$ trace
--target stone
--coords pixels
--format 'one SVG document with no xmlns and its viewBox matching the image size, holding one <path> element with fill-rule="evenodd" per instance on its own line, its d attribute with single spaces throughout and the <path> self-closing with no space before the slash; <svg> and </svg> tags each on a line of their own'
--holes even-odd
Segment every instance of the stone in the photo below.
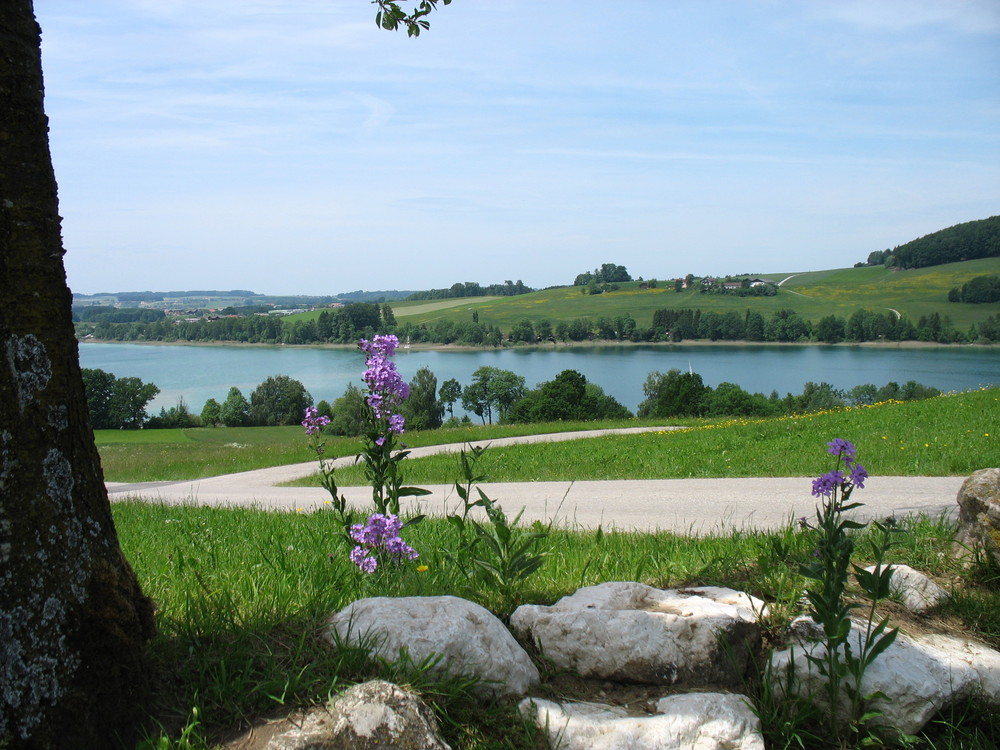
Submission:
<svg viewBox="0 0 1000 750">
<path fill-rule="evenodd" d="M 431 597 L 369 598 L 356 601 L 331 617 L 327 636 L 332 641 L 339 637 L 355 644 L 369 644 L 375 654 L 391 662 L 398 660 L 404 649 L 415 663 L 440 656 L 434 669 L 455 676 L 475 677 L 481 682 L 473 689 L 482 694 L 501 696 L 526 694 L 540 679 L 538 671 L 528 655 L 499 619 L 478 604 L 452 596 Z"/>
<path fill-rule="evenodd" d="M 761 638 L 758 617 L 765 609 L 764 602 L 730 589 L 715 587 L 663 590 L 633 582 L 612 582 L 584 588 L 550 606 L 522 605 L 511 616 L 511 626 L 518 635 L 531 638 L 547 658 L 560 668 L 571 669 L 583 677 L 638 683 L 704 686 L 738 686 L 751 660 L 760 650 Z"/>
<path fill-rule="evenodd" d="M 519 707 L 523 716 L 533 721 L 546 736 L 550 747 L 565 750 L 663 750 L 682 747 L 686 750 L 765 750 L 759 721 L 750 708 L 748 700 L 743 695 L 723 693 L 688 693 L 664 697 L 657 702 L 654 715 L 631 716 L 624 708 L 592 703 L 560 703 L 534 698 L 524 699 Z"/>
<path fill-rule="evenodd" d="M 890 587 L 893 598 L 898 600 L 904 607 L 913 612 L 922 612 L 940 605 L 947 601 L 950 597 L 948 592 L 924 574 L 906 565 L 892 565 L 893 572 Z M 876 566 L 870 566 L 865 569 L 869 572 L 874 572 Z"/>
<path fill-rule="evenodd" d="M 958 701 L 976 695 L 993 705 L 1000 705 L 1000 652 L 968 639 L 940 634 L 912 635 L 900 632 L 894 642 L 866 670 L 862 683 L 862 692 L 867 695 L 880 690 L 888 699 L 873 701 L 873 708 L 883 712 L 876 722 L 904 733 L 916 734 L 936 712 Z M 785 686 L 782 682 L 792 658 L 795 666 L 795 691 L 800 694 L 811 693 L 821 699 L 824 681 L 807 659 L 806 654 L 822 655 L 822 643 L 811 642 L 821 631 L 808 617 L 801 617 L 792 622 L 790 640 L 799 642 L 772 654 L 772 673 L 778 681 L 776 689 L 783 691 Z M 866 623 L 853 620 L 851 638 L 857 652 Z"/>
<path fill-rule="evenodd" d="M 326 705 L 311 710 L 291 728 L 271 738 L 264 750 L 339 750 L 346 748 L 362 750 L 451 750 L 439 736 L 437 723 L 431 709 L 418 697 L 393 684 L 382 681 L 372 681 L 352 687 Z"/>
<path fill-rule="evenodd" d="M 977 471 L 967 478 L 958 493 L 957 500 L 959 508 L 956 542 L 968 550 L 980 550 L 990 557 L 994 563 L 1000 565 L 1000 468 L 988 468 Z"/>
</svg>

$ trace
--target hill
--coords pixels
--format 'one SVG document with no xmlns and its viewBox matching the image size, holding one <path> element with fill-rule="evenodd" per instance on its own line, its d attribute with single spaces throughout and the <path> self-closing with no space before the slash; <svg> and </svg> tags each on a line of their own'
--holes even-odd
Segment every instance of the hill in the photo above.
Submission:
<svg viewBox="0 0 1000 750">
<path fill-rule="evenodd" d="M 881 264 L 909 269 L 982 258 L 1000 256 L 1000 215 L 989 218 L 957 224 L 903 244 L 891 250 L 876 252 L 869 256 L 868 265 Z"/>
<path fill-rule="evenodd" d="M 676 292 L 672 284 L 649 288 L 640 282 L 619 283 L 618 290 L 595 295 L 586 294 L 585 287 L 557 287 L 515 297 L 445 300 L 433 305 L 425 303 L 392 303 L 393 312 L 400 324 L 433 325 L 441 321 L 464 322 L 475 312 L 480 324 L 492 324 L 507 332 L 520 320 L 568 323 L 580 318 L 599 319 L 630 315 L 639 328 L 650 327 L 656 310 L 698 309 L 720 313 L 754 311 L 766 316 L 781 310 L 792 310 L 813 324 L 831 314 L 847 318 L 858 310 L 894 311 L 914 321 L 934 313 L 950 317 L 956 328 L 966 328 L 1000 312 L 1000 305 L 970 305 L 948 302 L 949 291 L 979 275 L 1000 273 L 1000 258 L 989 258 L 917 269 L 895 270 L 882 266 L 760 274 L 781 284 L 774 296 L 749 297 L 703 293 L 698 285 Z"/>
</svg>

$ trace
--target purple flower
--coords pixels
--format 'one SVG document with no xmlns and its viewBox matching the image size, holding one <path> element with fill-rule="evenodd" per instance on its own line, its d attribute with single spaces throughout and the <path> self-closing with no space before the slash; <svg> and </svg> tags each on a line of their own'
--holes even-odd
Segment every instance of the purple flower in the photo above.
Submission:
<svg viewBox="0 0 1000 750">
<path fill-rule="evenodd" d="M 305 411 L 305 417 L 301 424 L 305 429 L 306 434 L 311 436 L 319 433 L 323 427 L 329 424 L 330 420 L 326 415 L 319 415 L 318 410 L 313 406 L 308 406 Z"/>
<path fill-rule="evenodd" d="M 358 345 L 360 349 L 369 355 L 379 355 L 385 357 L 391 357 L 399 344 L 398 338 L 394 335 L 391 334 L 387 335 L 375 335 L 371 341 L 361 338 Z"/>
<path fill-rule="evenodd" d="M 842 457 L 846 462 L 853 462 L 856 457 L 856 447 L 849 441 L 841 438 L 837 438 L 827 443 L 828 451 L 831 455 Z"/>
<path fill-rule="evenodd" d="M 416 551 L 402 540 L 399 534 L 402 529 L 402 523 L 396 515 L 373 514 L 368 519 L 366 524 L 354 524 L 349 531 L 350 536 L 357 544 L 350 554 L 350 559 L 362 572 L 371 573 L 377 568 L 378 560 L 383 554 L 390 559 L 397 560 L 402 558 L 415 559 L 420 556 Z"/>
<path fill-rule="evenodd" d="M 850 478 L 851 484 L 856 487 L 862 489 L 864 488 L 864 482 L 869 476 L 865 468 L 861 464 L 855 463 L 851 465 Z"/>
<path fill-rule="evenodd" d="M 390 416 L 388 422 L 389 431 L 395 434 L 403 434 L 405 421 L 403 415 L 395 414 Z"/>
<path fill-rule="evenodd" d="M 831 497 L 835 489 L 841 487 L 844 481 L 844 474 L 840 471 L 831 471 L 813 480 L 812 495 L 817 496 Z"/>
<path fill-rule="evenodd" d="M 362 375 L 368 390 L 367 402 L 378 419 L 390 418 L 396 406 L 409 397 L 409 386 L 403 379 L 390 359 L 398 345 L 398 338 L 392 335 L 377 335 L 370 341 L 362 338 L 359 342 L 359 348 L 366 353 L 366 369 Z"/>
<path fill-rule="evenodd" d="M 369 551 L 357 545 L 350 554 L 351 561 L 355 563 L 359 569 L 363 572 L 371 574 L 377 569 L 378 563 L 376 558 L 371 555 Z"/>
</svg>

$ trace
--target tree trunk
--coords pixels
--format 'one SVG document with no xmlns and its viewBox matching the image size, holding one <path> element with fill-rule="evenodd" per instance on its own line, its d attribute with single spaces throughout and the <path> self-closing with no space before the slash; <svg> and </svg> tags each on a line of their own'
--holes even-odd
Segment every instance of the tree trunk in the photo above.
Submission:
<svg viewBox="0 0 1000 750">
<path fill-rule="evenodd" d="M 0 746 L 14 748 L 102 748 L 130 746 L 146 699 L 142 649 L 154 630 L 152 609 L 120 549 L 87 412 L 71 316 L 71 295 L 66 284 L 56 187 L 48 144 L 47 120 L 44 114 L 39 32 L 31 0 L 0 1 L 0 409 Z"/>
</svg>

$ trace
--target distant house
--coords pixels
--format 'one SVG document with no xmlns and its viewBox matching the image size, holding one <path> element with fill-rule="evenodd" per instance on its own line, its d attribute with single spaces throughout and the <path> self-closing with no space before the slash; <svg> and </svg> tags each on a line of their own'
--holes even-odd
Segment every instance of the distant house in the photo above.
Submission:
<svg viewBox="0 0 1000 750">
<path fill-rule="evenodd" d="M 729 290 L 737 290 L 743 288 L 743 283 L 740 281 L 727 281 L 723 283 L 723 288 Z"/>
<path fill-rule="evenodd" d="M 750 287 L 757 287 L 769 284 L 773 285 L 777 284 L 773 280 L 757 278 L 750 281 Z"/>
</svg>

